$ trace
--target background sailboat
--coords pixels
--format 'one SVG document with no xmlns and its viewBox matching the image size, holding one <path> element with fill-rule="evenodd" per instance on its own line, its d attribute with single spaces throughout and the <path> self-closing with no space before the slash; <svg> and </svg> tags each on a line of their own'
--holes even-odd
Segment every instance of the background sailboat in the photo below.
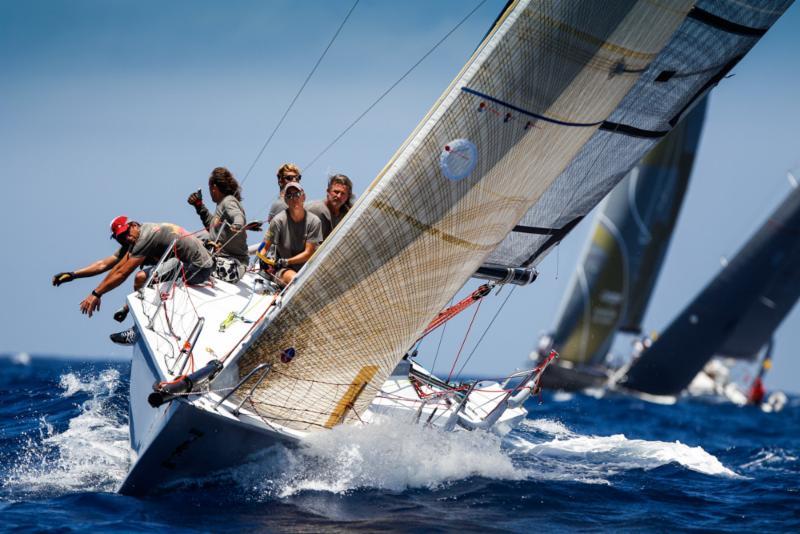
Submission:
<svg viewBox="0 0 800 534">
<path fill-rule="evenodd" d="M 680 394 L 709 360 L 713 355 L 752 358 L 769 342 L 773 332 L 800 297 L 800 189 L 795 188 L 767 220 L 720 272 L 675 319 L 653 344 L 632 365 L 619 385 L 625 389 L 653 396 L 674 396 Z"/>
<path fill-rule="evenodd" d="M 589 240 L 566 293 L 552 334 L 543 338 L 540 350 L 547 353 L 552 348 L 559 352 L 559 360 L 543 378 L 543 387 L 572 390 L 605 385 L 611 370 L 605 360 L 617 331 L 640 334 L 642 320 L 664 259 L 689 181 L 704 119 L 706 104 L 705 99 L 623 179 L 604 201 L 596 218 Z"/>
</svg>

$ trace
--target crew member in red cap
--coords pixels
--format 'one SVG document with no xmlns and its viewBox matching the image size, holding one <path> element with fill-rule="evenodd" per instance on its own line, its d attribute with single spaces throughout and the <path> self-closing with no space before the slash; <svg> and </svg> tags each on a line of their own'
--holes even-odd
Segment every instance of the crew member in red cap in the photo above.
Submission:
<svg viewBox="0 0 800 534">
<path fill-rule="evenodd" d="M 290 283 L 298 272 L 310 258 L 318 245 L 322 242 L 321 224 L 318 217 L 304 208 L 305 194 L 303 189 L 298 182 L 294 181 L 286 183 L 284 190 L 284 198 L 287 208 L 275 215 L 270 222 L 264 238 L 263 250 L 270 250 L 272 243 L 276 245 L 278 259 L 276 263 L 278 277 L 284 285 Z"/>
<path fill-rule="evenodd" d="M 77 278 L 91 277 L 100 274 L 109 270 L 121 261 L 128 251 L 129 247 L 127 243 L 118 239 L 121 246 L 115 253 L 108 257 L 98 260 L 83 268 L 74 271 L 57 273 L 52 280 L 53 286 L 60 286 L 61 284 L 69 282 Z M 111 238 L 113 239 L 124 234 L 128 229 L 130 224 L 126 216 L 119 216 L 111 221 Z"/>
<path fill-rule="evenodd" d="M 75 271 L 58 273 L 52 278 L 54 287 L 77 278 L 94 276 L 103 272 L 110 271 L 103 281 L 80 304 L 80 311 L 90 317 L 99 309 L 102 295 L 121 285 L 138 266 L 156 265 L 173 241 L 177 239 L 175 246 L 177 258 L 172 258 L 166 261 L 160 266 L 157 274 L 163 279 L 175 273 L 182 266 L 187 282 L 198 284 L 205 282 L 212 272 L 212 259 L 200 240 L 189 234 L 179 226 L 168 223 L 140 223 L 128 220 L 126 216 L 118 216 L 111 223 L 111 238 L 116 240 L 121 246 L 114 254 Z M 133 344 L 136 336 L 133 329 L 111 335 L 112 341 L 122 344 Z M 134 281 L 134 290 L 138 289 L 146 282 L 150 269 L 144 269 L 136 274 Z M 115 319 L 123 321 L 128 309 L 124 307 L 115 314 Z"/>
</svg>

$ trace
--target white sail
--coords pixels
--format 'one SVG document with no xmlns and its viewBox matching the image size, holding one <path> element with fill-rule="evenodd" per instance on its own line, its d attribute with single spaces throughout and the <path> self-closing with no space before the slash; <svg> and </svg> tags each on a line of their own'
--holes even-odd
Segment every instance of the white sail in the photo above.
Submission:
<svg viewBox="0 0 800 534">
<path fill-rule="evenodd" d="M 531 267 L 537 265 L 546 255 L 622 178 L 635 164 L 686 115 L 690 108 L 729 73 L 791 4 L 791 0 L 768 2 L 757 0 L 699 0 L 668 43 L 606 122 L 595 133 L 569 165 L 487 260 L 488 265 L 503 267 Z M 623 62 L 618 67 L 627 71 L 635 68 Z"/>
<path fill-rule="evenodd" d="M 554 181 L 619 104 L 666 43 L 689 11 L 692 2 L 538 2 L 518 1 L 511 5 L 443 96 L 284 295 L 280 309 L 261 326 L 238 363 L 240 377 L 262 362 L 272 363 L 272 371 L 251 396 L 252 407 L 262 417 L 296 429 L 314 429 L 356 420 L 415 338 Z"/>
</svg>

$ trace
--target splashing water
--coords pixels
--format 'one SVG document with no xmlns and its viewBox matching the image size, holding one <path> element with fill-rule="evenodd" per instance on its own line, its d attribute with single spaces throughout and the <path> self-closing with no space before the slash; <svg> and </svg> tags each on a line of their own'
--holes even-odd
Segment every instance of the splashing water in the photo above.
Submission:
<svg viewBox="0 0 800 534">
<path fill-rule="evenodd" d="M 518 429 L 503 439 L 484 432 L 447 432 L 389 419 L 363 427 L 341 427 L 309 436 L 299 450 L 275 446 L 249 463 L 219 476 L 244 488 L 248 497 L 258 500 L 290 497 L 304 491 L 345 494 L 366 488 L 397 492 L 416 489 L 435 490 L 475 476 L 495 480 L 559 480 L 610 485 L 610 477 L 628 470 L 649 470 L 672 463 L 703 474 L 730 477 L 739 476 L 701 448 L 682 444 L 630 439 L 621 434 L 609 436 L 587 436 L 576 433 L 556 419 L 525 419 Z M 77 412 L 64 428 L 42 416 L 36 433 L 29 434 L 13 466 L 6 473 L 2 486 L 17 493 L 49 494 L 76 491 L 114 491 L 131 465 L 126 414 L 111 401 L 119 398 L 120 374 L 116 369 L 106 369 L 89 377 L 69 372 L 59 377 L 60 399 L 78 402 L 70 409 Z"/>
<path fill-rule="evenodd" d="M 53 494 L 68 491 L 113 491 L 124 476 L 130 463 L 130 449 L 128 443 L 128 426 L 125 422 L 125 415 L 111 405 L 110 400 L 115 396 L 120 383 L 119 370 L 107 369 L 94 377 L 83 377 L 73 373 L 62 375 L 58 383 L 63 390 L 59 396 L 65 400 L 81 395 L 90 397 L 77 405 L 78 415 L 70 419 L 67 428 L 60 432 L 42 415 L 36 435 L 26 435 L 21 452 L 1 484 L 14 492 L 38 494 Z"/>
<path fill-rule="evenodd" d="M 586 483 L 610 484 L 608 478 L 625 471 L 637 469 L 650 470 L 669 464 L 678 464 L 692 471 L 712 476 L 739 477 L 736 473 L 726 467 L 714 456 L 705 451 L 702 447 L 693 447 L 677 442 L 670 443 L 627 438 L 623 435 L 601 436 L 582 436 L 564 432 L 556 428 L 559 437 L 551 441 L 542 443 L 533 443 L 518 437 L 514 442 L 517 456 L 535 457 L 538 466 L 537 477 L 554 480 L 574 480 Z"/>
<path fill-rule="evenodd" d="M 394 420 L 385 420 L 363 427 L 337 427 L 330 431 L 310 436 L 302 448 L 295 450 L 270 451 L 273 461 L 259 462 L 259 469 L 254 471 L 251 465 L 237 473 L 238 483 L 263 491 L 267 496 L 286 497 L 307 490 L 343 493 L 363 488 L 374 488 L 397 492 L 417 488 L 433 489 L 455 481 L 475 476 L 508 480 L 524 479 L 525 473 L 514 466 L 510 457 L 502 450 L 500 438 L 481 432 L 464 432 L 450 433 Z"/>
</svg>

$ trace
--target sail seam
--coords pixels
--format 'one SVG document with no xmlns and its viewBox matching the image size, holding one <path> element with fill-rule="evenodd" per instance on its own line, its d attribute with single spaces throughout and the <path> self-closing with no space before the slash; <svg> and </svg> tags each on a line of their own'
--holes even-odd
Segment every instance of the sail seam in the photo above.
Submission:
<svg viewBox="0 0 800 534">
<path fill-rule="evenodd" d="M 422 232 L 428 233 L 445 241 L 471 250 L 482 251 L 487 251 L 492 250 L 498 246 L 499 242 L 494 244 L 484 245 L 471 242 L 452 235 L 438 229 L 433 226 L 422 222 L 396 209 L 383 201 L 376 200 L 372 206 L 386 213 L 404 221 Z"/>
<path fill-rule="evenodd" d="M 467 87 L 462 87 L 460 91 L 483 98 L 497 104 L 508 108 L 530 117 L 559 125 L 578 127 L 594 127 L 603 124 L 603 121 L 587 123 L 570 122 L 552 118 L 525 110 L 514 105 L 491 96 Z"/>
</svg>

